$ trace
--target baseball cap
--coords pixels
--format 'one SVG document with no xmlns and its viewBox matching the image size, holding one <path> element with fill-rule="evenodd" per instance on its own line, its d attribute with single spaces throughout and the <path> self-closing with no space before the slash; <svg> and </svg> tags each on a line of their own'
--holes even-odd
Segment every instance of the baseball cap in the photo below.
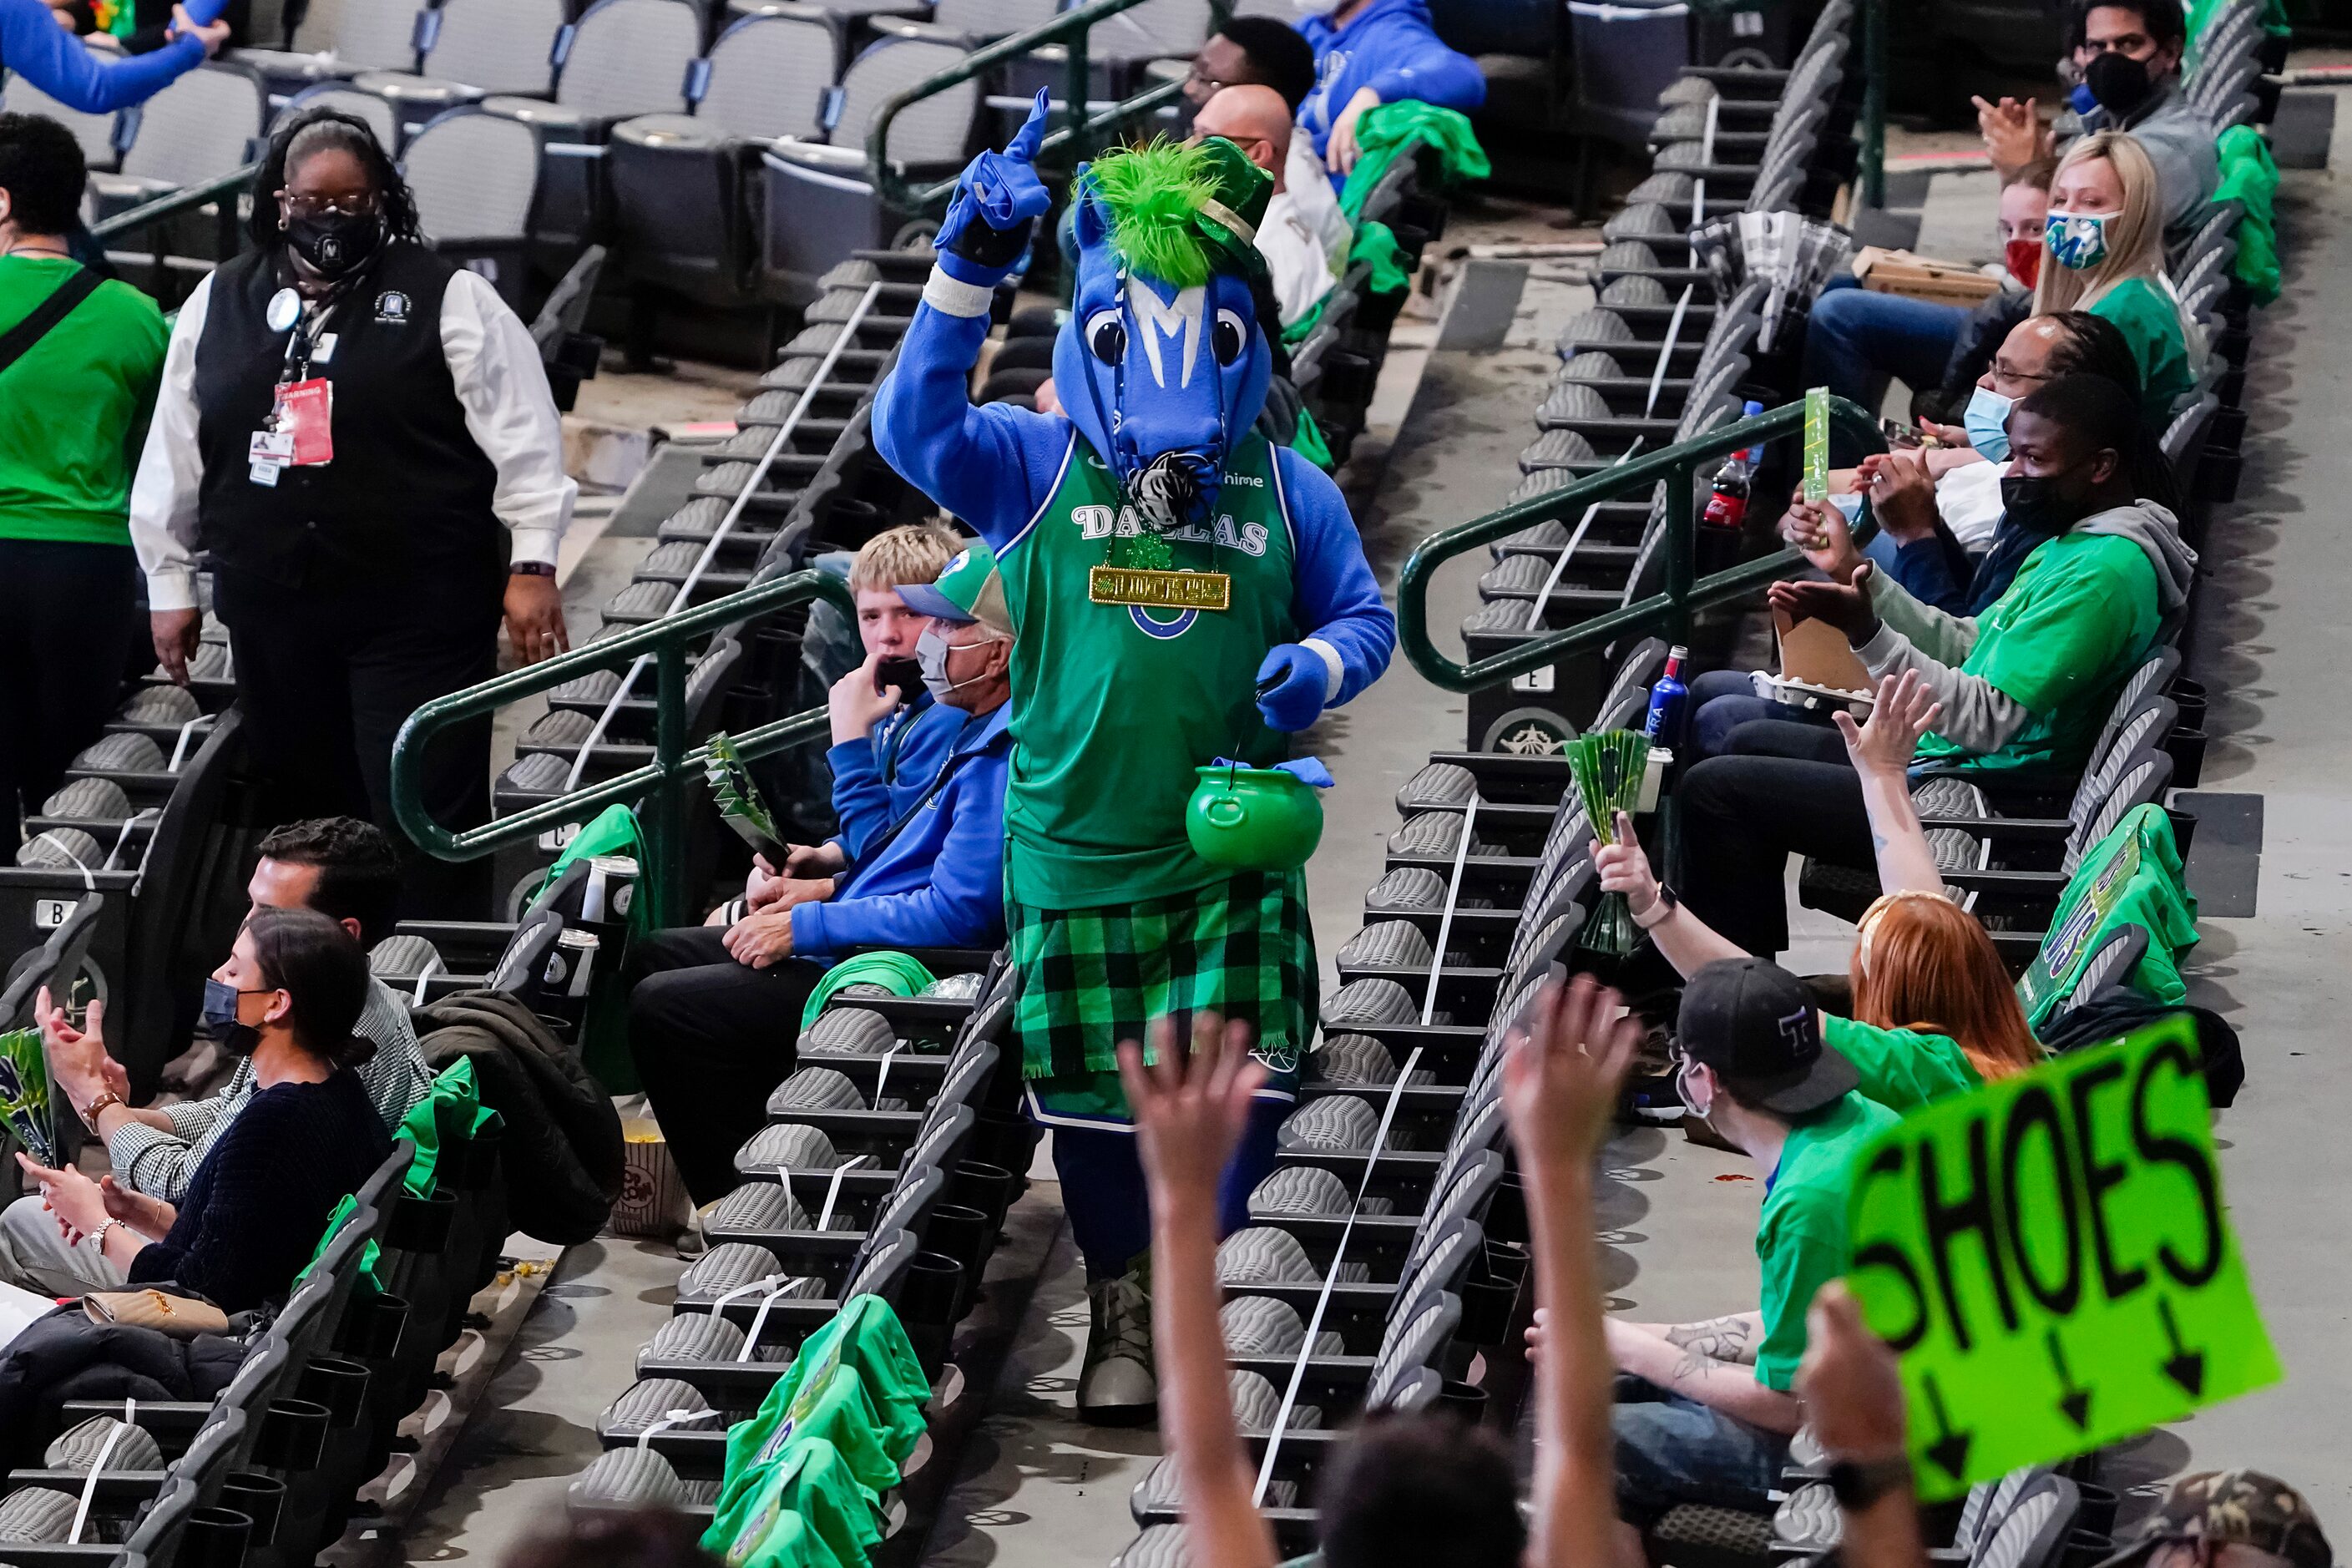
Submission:
<svg viewBox="0 0 2352 1568">
<path fill-rule="evenodd" d="M 2241 1544 L 2282 1558 L 2297 1568 L 2331 1568 L 2334 1554 L 2308 1502 L 2294 1489 L 2264 1472 L 2238 1468 L 2185 1475 L 2173 1481 L 2158 1510 L 2142 1522 L 2133 1542 L 2101 1567 L 2113 1568 L 2139 1562 L 2166 1542 L 2207 1540 L 2218 1544 Z"/>
<path fill-rule="evenodd" d="M 1796 976 L 1764 959 L 1745 957 L 1711 962 L 1691 977 L 1683 994 L 1676 1030 L 1681 1049 L 1690 1059 L 1709 1066 L 1748 1103 L 1781 1116 L 1799 1116 L 1827 1106 L 1859 1084 L 1859 1075 L 1850 1061 L 1822 1041 L 1814 1000 Z"/>
<path fill-rule="evenodd" d="M 982 623 L 1010 636 L 1013 628 L 992 552 L 985 542 L 974 542 L 952 558 L 933 584 L 903 584 L 897 590 L 903 604 L 918 613 L 954 624 Z"/>
</svg>

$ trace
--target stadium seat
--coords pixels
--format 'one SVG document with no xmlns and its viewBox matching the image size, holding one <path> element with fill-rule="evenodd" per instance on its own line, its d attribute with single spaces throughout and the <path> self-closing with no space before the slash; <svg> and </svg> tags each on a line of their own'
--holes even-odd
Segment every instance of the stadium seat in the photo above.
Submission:
<svg viewBox="0 0 2352 1568">
<path fill-rule="evenodd" d="M 116 167 L 136 121 L 120 113 L 94 114 L 73 109 L 47 95 L 21 75 L 11 75 L 0 86 L 0 112 L 38 114 L 55 120 L 72 132 L 90 171 L 110 171 Z"/>
<path fill-rule="evenodd" d="M 467 106 L 437 115 L 413 136 L 403 160 L 426 240 L 441 252 L 484 273 L 513 304 L 522 298 L 525 253 L 532 226 L 541 163 L 540 144 L 530 126 Z"/>
<path fill-rule="evenodd" d="M 236 66 L 215 61 L 186 73 L 148 100 L 140 109 L 136 131 L 123 155 L 119 173 L 92 174 L 92 185 L 100 218 L 166 195 L 221 178 L 245 166 L 266 121 L 267 100 L 260 77 Z M 210 255 L 209 237 L 196 232 L 173 244 L 178 254 Z"/>
<path fill-rule="evenodd" d="M 270 128 L 273 132 L 291 119 L 311 109 L 325 109 L 353 116 L 367 125 L 380 145 L 397 157 L 402 150 L 402 129 L 391 104 L 377 95 L 364 92 L 337 80 L 327 80 L 306 87 L 288 100 L 271 119 Z"/>
</svg>

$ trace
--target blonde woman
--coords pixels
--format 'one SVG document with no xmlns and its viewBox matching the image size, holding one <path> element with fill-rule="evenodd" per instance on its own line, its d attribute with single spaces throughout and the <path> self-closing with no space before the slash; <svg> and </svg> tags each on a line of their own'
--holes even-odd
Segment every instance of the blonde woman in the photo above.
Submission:
<svg viewBox="0 0 2352 1568">
<path fill-rule="evenodd" d="M 2164 273 L 2163 231 L 2157 177 L 2145 149 L 2129 134 L 2105 131 L 2083 138 L 2069 147 L 2053 177 L 2044 234 L 2044 258 L 2034 291 L 2033 311 L 2037 316 L 2076 309 L 2107 320 L 2123 332 L 2140 368 L 2143 385 L 2143 416 L 2156 433 L 2163 429 L 2178 399 L 2193 389 L 2205 344 Z"/>
</svg>

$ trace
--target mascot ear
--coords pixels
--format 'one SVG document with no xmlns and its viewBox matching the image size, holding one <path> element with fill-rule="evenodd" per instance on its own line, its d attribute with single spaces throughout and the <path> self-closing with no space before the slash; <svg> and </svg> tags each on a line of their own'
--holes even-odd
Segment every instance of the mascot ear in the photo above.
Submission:
<svg viewBox="0 0 2352 1568">
<path fill-rule="evenodd" d="M 1087 178 L 1087 167 L 1082 165 L 1073 182 L 1074 188 L 1078 194 L 1076 205 L 1075 231 L 1077 245 L 1083 250 L 1095 250 L 1106 244 L 1109 237 L 1110 226 L 1108 216 L 1095 193 L 1091 181 Z"/>
</svg>

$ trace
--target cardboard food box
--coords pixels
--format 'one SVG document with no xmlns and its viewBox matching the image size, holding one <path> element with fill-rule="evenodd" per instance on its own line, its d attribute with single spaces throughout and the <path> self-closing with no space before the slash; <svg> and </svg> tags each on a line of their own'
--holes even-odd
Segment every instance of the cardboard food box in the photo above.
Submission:
<svg viewBox="0 0 2352 1568">
<path fill-rule="evenodd" d="M 1791 621 L 1783 612 L 1773 612 L 1780 655 L 1780 673 L 1755 672 L 1751 680 L 1758 696 L 1810 710 L 1843 707 L 1857 720 L 1865 719 L 1874 703 L 1874 683 L 1843 632 L 1821 620 Z"/>
<path fill-rule="evenodd" d="M 1906 251 L 1865 247 L 1856 258 L 1853 272 L 1865 289 L 1935 303 L 1970 308 L 2000 290 L 2000 280 L 1967 265 L 1920 258 Z"/>
</svg>

